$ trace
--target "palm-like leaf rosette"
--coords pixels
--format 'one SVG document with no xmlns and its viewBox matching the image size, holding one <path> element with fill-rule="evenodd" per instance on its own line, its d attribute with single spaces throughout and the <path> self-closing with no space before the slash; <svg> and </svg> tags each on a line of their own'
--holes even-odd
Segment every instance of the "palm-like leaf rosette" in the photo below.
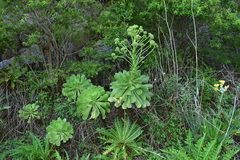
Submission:
<svg viewBox="0 0 240 160">
<path fill-rule="evenodd" d="M 137 142 L 139 141 L 139 137 L 142 133 L 141 127 L 134 123 L 132 125 L 129 119 L 130 118 L 128 118 L 122 122 L 122 121 L 117 118 L 114 122 L 114 128 L 107 129 L 103 129 L 98 132 L 105 136 L 98 137 L 104 140 L 106 144 L 110 144 L 104 148 L 106 149 L 103 153 L 103 155 L 112 154 L 114 160 L 115 159 L 126 159 L 131 158 L 137 155 L 142 155 L 142 150 L 138 147 L 141 147 L 143 143 L 141 142 Z"/>
<path fill-rule="evenodd" d="M 92 85 L 89 79 L 86 78 L 85 75 L 72 75 L 68 80 L 67 78 L 66 83 L 63 84 L 63 88 L 64 87 L 62 91 L 63 95 L 68 97 L 68 101 L 75 100 L 77 99 L 78 95 L 80 95 L 82 91 L 86 89 Z"/>
<path fill-rule="evenodd" d="M 66 119 L 64 119 L 58 118 L 57 120 L 53 120 L 50 124 L 46 129 L 48 132 L 47 137 L 49 140 L 49 142 L 55 145 L 60 146 L 60 142 L 63 141 L 65 143 L 67 140 L 72 138 L 73 137 L 72 134 L 74 133 L 72 125 L 68 122 L 66 122 Z"/>
<path fill-rule="evenodd" d="M 88 88 L 88 89 L 83 91 L 81 95 L 79 95 L 77 102 L 78 107 L 77 110 L 80 115 L 85 120 L 87 119 L 91 111 L 91 115 L 90 119 L 94 119 L 98 117 L 101 112 L 101 114 L 103 119 L 107 118 L 106 117 L 106 112 L 110 112 L 109 105 L 110 107 L 110 103 L 107 101 L 110 94 L 110 93 L 105 91 L 103 87 L 99 86 L 95 86 L 93 85 Z"/>
<path fill-rule="evenodd" d="M 139 70 L 135 71 L 137 72 L 129 71 L 125 71 L 125 70 L 122 72 L 116 73 L 114 77 L 116 81 L 112 82 L 111 85 L 111 89 L 113 89 L 113 90 L 109 99 L 107 99 L 111 102 L 115 102 L 115 106 L 118 107 L 122 105 L 123 110 L 124 109 L 131 108 L 133 103 L 134 104 L 139 108 L 145 108 L 145 107 L 150 105 L 150 104 L 149 100 L 153 94 L 148 90 L 152 88 L 152 84 L 145 84 L 149 81 L 149 77 L 141 74 Z"/>
</svg>

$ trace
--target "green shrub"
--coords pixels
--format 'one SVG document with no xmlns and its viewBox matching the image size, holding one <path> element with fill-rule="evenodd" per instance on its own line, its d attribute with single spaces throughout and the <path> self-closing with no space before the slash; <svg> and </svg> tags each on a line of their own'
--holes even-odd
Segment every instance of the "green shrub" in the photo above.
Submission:
<svg viewBox="0 0 240 160">
<path fill-rule="evenodd" d="M 46 137 L 42 140 L 32 134 L 29 134 L 29 139 L 27 140 L 22 140 L 20 141 L 15 139 L 15 141 L 13 141 L 9 144 L 7 144 L 14 147 L 14 148 L 7 151 L 3 152 L 2 158 L 8 156 L 12 158 L 10 159 L 17 160 L 45 160 L 54 159 L 61 160 L 61 158 L 59 152 L 53 149 L 48 140 Z"/>
<path fill-rule="evenodd" d="M 229 160 L 240 150 L 232 150 L 224 151 L 224 149 L 222 143 L 218 144 L 217 142 L 216 144 L 216 139 L 208 141 L 206 141 L 206 135 L 198 139 L 197 140 L 193 137 L 191 132 L 189 132 L 189 133 L 186 140 L 185 139 L 185 144 L 178 148 L 177 149 L 173 148 L 161 150 L 162 151 L 168 154 L 166 154 L 168 159 L 183 160 L 183 159 L 188 160 L 193 160 L 191 159 L 197 160 L 201 160 L 205 159 L 206 160 L 210 159 L 215 160 L 226 159 L 224 160 Z"/>
</svg>

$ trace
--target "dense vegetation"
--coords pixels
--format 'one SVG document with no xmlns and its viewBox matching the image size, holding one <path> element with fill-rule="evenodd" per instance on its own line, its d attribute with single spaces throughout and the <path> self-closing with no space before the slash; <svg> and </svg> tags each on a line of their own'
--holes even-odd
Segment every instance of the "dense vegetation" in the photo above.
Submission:
<svg viewBox="0 0 240 160">
<path fill-rule="evenodd" d="M 0 52 L 1 56 L 0 69 L 0 159 L 36 160 L 63 159 L 105 159 L 128 160 L 132 159 L 149 160 L 173 159 L 178 160 L 219 160 L 239 159 L 240 125 L 239 102 L 240 86 L 239 76 L 240 58 L 240 4 L 238 0 L 153 0 L 148 2 L 144 0 L 104 0 L 0 0 Z"/>
</svg>

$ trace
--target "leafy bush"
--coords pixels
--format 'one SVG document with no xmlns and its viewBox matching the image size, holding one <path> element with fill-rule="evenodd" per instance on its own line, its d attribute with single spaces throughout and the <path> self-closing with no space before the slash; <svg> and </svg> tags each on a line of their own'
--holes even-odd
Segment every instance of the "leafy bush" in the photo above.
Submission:
<svg viewBox="0 0 240 160">
<path fill-rule="evenodd" d="M 7 69 L 9 70 L 5 71 L 1 69 L 0 72 L 0 84 L 2 83 L 6 83 L 10 88 L 15 89 L 15 87 L 17 83 L 19 84 L 23 84 L 23 80 L 20 78 L 26 73 L 27 69 L 26 67 L 20 67 L 20 64 L 16 63 L 14 65 L 14 60 L 12 63 L 13 66 L 8 66 Z"/>
<path fill-rule="evenodd" d="M 73 102 L 69 102 L 65 101 L 65 98 L 64 101 L 62 97 L 59 98 L 61 99 L 57 99 L 54 104 L 54 114 L 55 112 L 57 116 L 63 119 L 63 118 L 68 117 L 68 119 L 72 121 L 72 123 L 77 124 L 75 123 L 79 123 L 79 117 L 77 111 L 76 104 Z"/>
<path fill-rule="evenodd" d="M 216 144 L 216 139 L 205 142 L 206 135 L 195 141 L 195 140 L 193 137 L 191 132 L 190 131 L 185 142 L 186 145 L 182 145 L 180 148 L 176 149 L 173 149 L 175 148 L 160 150 L 163 151 L 165 153 L 167 153 L 167 157 L 170 159 L 183 160 L 181 159 L 189 160 L 193 160 L 191 159 L 198 160 L 206 159 L 220 160 L 218 159 L 230 160 L 239 150 L 224 151 L 222 144 L 223 143 L 218 144 L 217 142 Z"/>
<path fill-rule="evenodd" d="M 154 113 L 150 112 L 142 116 L 143 122 L 147 127 L 146 127 L 148 131 L 147 137 L 148 136 L 147 140 L 150 145 L 156 150 L 156 149 L 172 147 L 176 147 L 179 146 L 177 142 L 182 141 L 185 139 L 187 131 L 186 130 L 185 122 L 181 115 L 178 115 L 170 116 L 176 112 L 177 111 L 168 111 L 168 113 L 164 112 L 165 113 Z"/>
<path fill-rule="evenodd" d="M 8 156 L 12 158 L 12 159 L 25 160 L 45 160 L 54 159 L 61 160 L 61 158 L 59 152 L 53 149 L 48 140 L 46 137 L 42 140 L 38 138 L 34 135 L 33 134 L 29 134 L 29 140 L 15 141 L 7 145 L 13 146 L 15 148 L 3 152 L 4 157 L 2 157 L 0 156 L 3 160 L 5 158 Z"/>
</svg>

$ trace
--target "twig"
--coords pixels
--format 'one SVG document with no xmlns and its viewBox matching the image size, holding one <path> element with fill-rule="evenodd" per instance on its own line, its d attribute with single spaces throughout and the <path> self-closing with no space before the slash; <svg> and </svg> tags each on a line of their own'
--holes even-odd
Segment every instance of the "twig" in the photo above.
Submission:
<svg viewBox="0 0 240 160">
<path fill-rule="evenodd" d="M 157 153 L 156 153 L 152 151 L 150 151 L 140 147 L 136 147 L 138 148 L 150 153 L 151 153 L 160 157 L 164 159 L 166 159 L 166 158 Z"/>
</svg>

